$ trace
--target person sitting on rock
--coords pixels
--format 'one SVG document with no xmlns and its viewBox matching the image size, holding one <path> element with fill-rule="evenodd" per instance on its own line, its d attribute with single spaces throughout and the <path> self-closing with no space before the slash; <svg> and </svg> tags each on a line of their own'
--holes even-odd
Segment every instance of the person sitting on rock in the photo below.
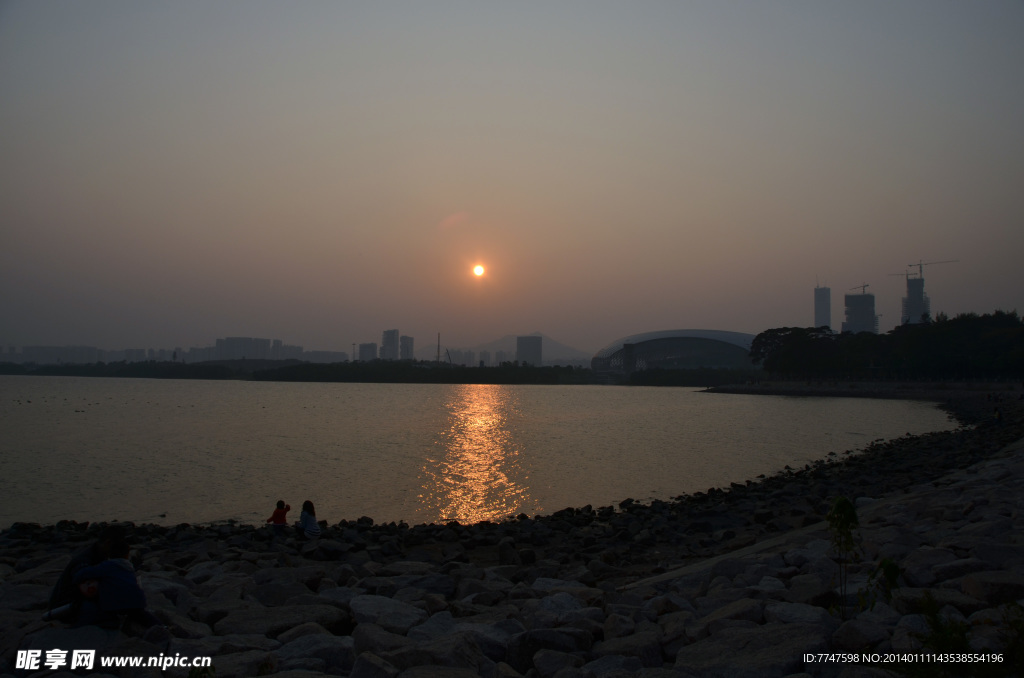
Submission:
<svg viewBox="0 0 1024 678">
<path fill-rule="evenodd" d="M 134 566 L 128 559 L 130 547 L 125 539 L 116 539 L 110 545 L 110 557 L 99 564 L 79 569 L 74 576 L 74 582 L 80 589 L 84 599 L 78 617 L 79 625 L 91 624 L 107 627 L 117 626 L 126 618 L 145 629 L 160 625 L 160 621 L 147 611 L 145 595 L 138 582 Z"/>
<path fill-rule="evenodd" d="M 303 504 L 299 522 L 295 526 L 300 537 L 304 537 L 308 539 L 315 539 L 321 536 L 321 532 L 320 527 L 317 521 L 314 506 L 310 500 L 306 500 Z"/>
<path fill-rule="evenodd" d="M 125 529 L 119 525 L 113 525 L 106 528 L 95 543 L 75 553 L 58 579 L 52 592 L 46 619 L 63 619 L 72 620 L 78 617 L 84 598 L 79 588 L 75 583 L 75 575 L 81 569 L 99 564 L 110 557 L 110 545 L 116 541 L 124 541 L 126 537 Z"/>
<path fill-rule="evenodd" d="M 282 500 L 278 500 L 275 510 L 272 515 L 266 522 L 272 523 L 273 528 L 276 535 L 284 535 L 287 528 L 287 513 L 291 507 Z"/>
</svg>

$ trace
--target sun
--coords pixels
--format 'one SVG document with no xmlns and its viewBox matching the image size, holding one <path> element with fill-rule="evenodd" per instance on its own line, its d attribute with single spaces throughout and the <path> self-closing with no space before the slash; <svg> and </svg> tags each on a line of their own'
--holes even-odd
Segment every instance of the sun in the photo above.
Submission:
<svg viewBox="0 0 1024 678">
<path fill-rule="evenodd" d="M 482 276 L 484 274 L 485 270 L 483 266 L 481 265 L 476 265 L 473 269 L 473 273 L 478 277 Z"/>
</svg>

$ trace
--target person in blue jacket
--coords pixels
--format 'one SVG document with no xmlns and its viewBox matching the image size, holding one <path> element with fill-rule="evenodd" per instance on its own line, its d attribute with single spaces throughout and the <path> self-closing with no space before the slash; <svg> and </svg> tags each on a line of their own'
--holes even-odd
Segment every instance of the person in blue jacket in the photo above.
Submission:
<svg viewBox="0 0 1024 678">
<path fill-rule="evenodd" d="M 126 531 L 121 525 L 112 525 L 104 529 L 95 543 L 75 553 L 58 579 L 52 592 L 46 619 L 62 619 L 73 620 L 78 617 L 84 598 L 74 579 L 76 573 L 81 569 L 99 564 L 109 557 L 111 544 L 119 540 L 126 541 Z"/>
<path fill-rule="evenodd" d="M 128 558 L 130 545 L 123 539 L 117 539 L 110 544 L 109 558 L 98 564 L 76 570 L 74 580 L 85 599 L 81 606 L 78 621 L 80 625 L 90 624 L 104 626 L 118 625 L 123 617 L 147 629 L 152 626 L 160 625 L 160 621 L 147 611 L 145 595 L 138 582 L 134 567 Z"/>
<path fill-rule="evenodd" d="M 309 500 L 306 500 L 303 504 L 299 523 L 295 525 L 298 535 L 310 539 L 315 539 L 321 536 L 321 530 L 316 517 L 314 504 Z"/>
</svg>

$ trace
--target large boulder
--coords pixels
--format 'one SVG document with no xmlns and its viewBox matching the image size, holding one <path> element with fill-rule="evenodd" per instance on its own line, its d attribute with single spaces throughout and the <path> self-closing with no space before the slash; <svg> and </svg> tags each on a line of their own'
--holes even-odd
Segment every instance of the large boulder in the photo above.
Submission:
<svg viewBox="0 0 1024 678">
<path fill-rule="evenodd" d="M 558 628 L 554 629 L 540 629 L 530 630 L 514 635 L 509 640 L 507 651 L 507 662 L 520 673 L 524 673 L 533 668 L 533 657 L 539 650 L 546 649 L 570 653 L 590 650 L 593 643 L 593 638 L 591 634 L 583 630 L 572 628 Z"/>
<path fill-rule="evenodd" d="M 1024 574 L 1014 571 L 987 571 L 985 572 L 976 572 L 966 575 L 962 581 L 962 590 L 967 595 L 994 605 L 1012 602 L 1024 597 Z"/>
<path fill-rule="evenodd" d="M 347 633 L 351 627 L 350 617 L 341 609 L 331 605 L 294 605 L 269 608 L 256 607 L 232 611 L 225 617 L 214 624 L 214 632 L 219 635 L 234 634 L 261 634 L 273 639 L 285 631 L 308 622 L 314 622 L 334 633 Z"/>
<path fill-rule="evenodd" d="M 348 602 L 356 623 L 374 623 L 390 632 L 404 635 L 413 627 L 427 621 L 428 615 L 426 611 L 403 602 L 382 596 L 372 595 L 360 595 L 354 597 Z"/>
<path fill-rule="evenodd" d="M 353 667 L 356 657 L 353 637 L 347 636 L 338 636 L 318 634 L 313 634 L 300 637 L 278 648 L 275 652 L 282 660 L 290 660 L 308 658 L 322 659 L 328 673 L 338 673 L 349 670 Z"/>
</svg>

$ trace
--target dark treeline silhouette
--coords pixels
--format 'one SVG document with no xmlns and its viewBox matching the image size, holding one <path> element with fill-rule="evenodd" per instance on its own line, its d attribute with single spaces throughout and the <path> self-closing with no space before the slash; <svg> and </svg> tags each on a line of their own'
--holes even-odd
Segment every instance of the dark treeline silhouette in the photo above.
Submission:
<svg viewBox="0 0 1024 678">
<path fill-rule="evenodd" d="M 837 334 L 826 328 L 778 328 L 759 333 L 752 344 L 750 357 L 773 376 L 793 378 L 866 379 L 985 379 L 1016 378 L 1024 376 L 1024 324 L 1016 312 L 997 311 L 991 314 L 961 314 L 951 319 L 940 313 L 934 321 L 897 327 L 886 334 Z"/>
<path fill-rule="evenodd" d="M 691 369 L 681 370 L 653 369 L 630 374 L 608 373 L 597 375 L 590 369 L 570 366 L 553 366 L 535 367 L 509 361 L 493 367 L 471 367 L 426 361 L 374 361 L 323 364 L 298 361 L 244 360 L 214 361 L 190 364 L 152 361 L 127 363 L 53 364 L 48 365 L 0 363 L 0 374 L 13 375 L 179 379 L 244 380 L 307 382 L 488 384 L 531 384 L 554 385 L 608 384 L 650 386 L 712 386 L 747 381 L 759 377 L 760 370 Z"/>
<path fill-rule="evenodd" d="M 212 363 L 199 363 L 189 364 L 165 361 L 145 361 L 143 362 L 125 362 L 77 364 L 48 364 L 42 365 L 30 364 L 0 363 L 0 374 L 11 375 L 106 377 L 133 378 L 183 379 L 195 379 L 218 380 L 239 378 L 239 372 L 224 364 Z"/>
<path fill-rule="evenodd" d="M 346 382 L 374 383 L 517 384 L 578 384 L 591 383 L 591 370 L 566 366 L 554 366 L 536 367 L 507 362 L 495 367 L 471 367 L 408 361 L 377 361 L 324 364 L 298 364 L 253 372 L 252 379 L 263 381 Z"/>
<path fill-rule="evenodd" d="M 677 369 L 652 368 L 645 370 L 632 372 L 624 383 L 633 386 L 671 386 L 694 387 L 708 387 L 732 384 L 741 384 L 762 378 L 761 370 L 746 370 L 711 368 Z"/>
</svg>

